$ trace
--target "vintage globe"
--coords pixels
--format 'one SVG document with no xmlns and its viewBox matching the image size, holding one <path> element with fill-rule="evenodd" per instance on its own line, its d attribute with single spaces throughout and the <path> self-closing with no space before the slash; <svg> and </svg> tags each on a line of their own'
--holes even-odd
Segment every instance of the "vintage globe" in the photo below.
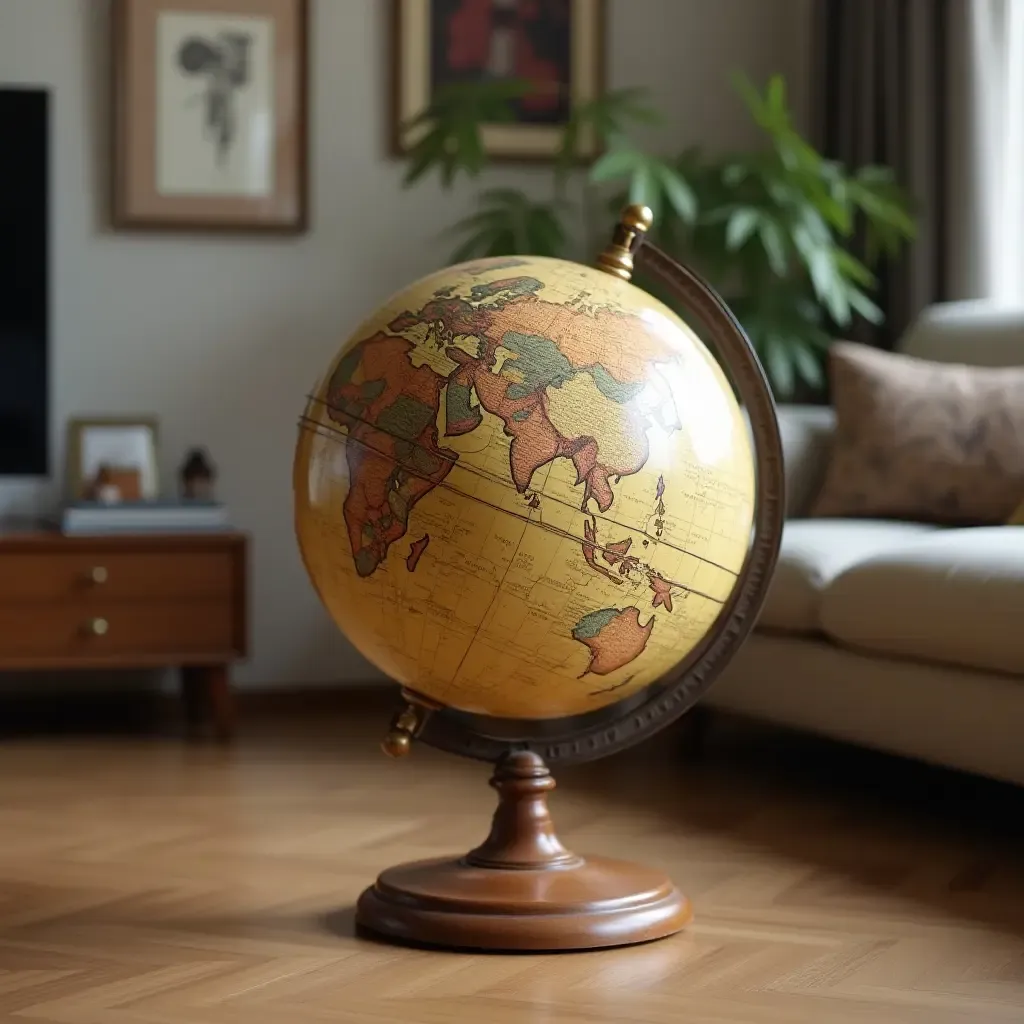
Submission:
<svg viewBox="0 0 1024 1024">
<path fill-rule="evenodd" d="M 360 652 L 402 686 L 403 702 L 382 745 L 393 757 L 408 753 L 414 741 L 493 764 L 498 801 L 487 839 L 467 853 L 388 867 L 357 899 L 355 926 L 391 939 L 452 948 L 541 950 L 595 948 L 665 938 L 687 925 L 691 903 L 664 873 L 634 862 L 576 855 L 558 840 L 545 799 L 554 785 L 550 766 L 596 758 L 639 742 L 691 708 L 743 642 L 766 595 L 781 536 L 784 507 L 781 447 L 772 396 L 757 358 L 728 307 L 698 276 L 643 239 L 652 219 L 648 208 L 629 206 L 595 267 L 533 256 L 484 259 L 445 268 L 393 296 L 345 341 L 311 394 L 301 420 L 294 467 L 295 530 L 308 573 L 330 615 Z M 729 377 L 687 323 L 630 281 L 636 266 L 645 270 L 702 323 Z"/>
<path fill-rule="evenodd" d="M 756 477 L 748 426 L 727 379 L 701 340 L 673 311 L 627 280 L 591 267 L 545 257 L 486 258 L 442 269 L 402 290 L 364 321 L 342 345 L 309 399 L 295 458 L 296 531 L 306 568 L 326 609 L 356 648 L 381 670 L 430 704 L 491 718 L 553 719 L 584 714 L 628 698 L 670 673 L 709 635 L 733 592 L 752 539 Z"/>
</svg>

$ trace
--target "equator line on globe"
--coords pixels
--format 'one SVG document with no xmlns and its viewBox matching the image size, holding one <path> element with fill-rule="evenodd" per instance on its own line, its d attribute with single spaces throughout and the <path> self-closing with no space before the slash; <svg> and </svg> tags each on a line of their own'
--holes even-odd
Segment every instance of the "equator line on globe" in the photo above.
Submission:
<svg viewBox="0 0 1024 1024">
<path fill-rule="evenodd" d="M 750 546 L 755 490 L 752 450 L 742 413 L 720 368 L 693 331 L 669 309 L 625 280 L 595 268 L 532 256 L 474 261 L 431 274 L 392 298 L 344 344 L 308 401 L 295 461 L 296 526 L 304 560 L 324 605 L 359 651 L 426 704 L 497 718 L 538 720 L 585 714 L 629 698 L 673 670 L 712 631 L 734 589 Z"/>
</svg>

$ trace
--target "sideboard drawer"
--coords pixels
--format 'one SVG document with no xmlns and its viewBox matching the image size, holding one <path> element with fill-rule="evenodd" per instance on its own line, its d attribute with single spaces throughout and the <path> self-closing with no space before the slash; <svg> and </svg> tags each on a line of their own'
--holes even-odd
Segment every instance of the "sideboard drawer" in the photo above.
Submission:
<svg viewBox="0 0 1024 1024">
<path fill-rule="evenodd" d="M 192 551 L 158 551 L 146 553 L 132 553 L 104 550 L 99 545 L 95 551 L 86 552 L 20 553 L 0 554 L 0 605 L 7 603 L 64 601 L 87 596 L 93 600 L 146 599 L 156 600 L 185 598 L 210 599 L 230 597 L 235 583 L 235 561 L 230 550 Z"/>
<path fill-rule="evenodd" d="M 175 659 L 205 656 L 223 658 L 238 650 L 241 640 L 232 604 L 227 601 L 194 600 L 189 602 L 91 603 L 87 610 L 73 603 L 42 606 L 0 604 L 0 661 L 12 664 L 29 664 L 36 660 L 55 665 L 72 661 L 80 663 L 115 661 L 130 663 L 135 659 L 142 663 L 161 658 Z"/>
</svg>

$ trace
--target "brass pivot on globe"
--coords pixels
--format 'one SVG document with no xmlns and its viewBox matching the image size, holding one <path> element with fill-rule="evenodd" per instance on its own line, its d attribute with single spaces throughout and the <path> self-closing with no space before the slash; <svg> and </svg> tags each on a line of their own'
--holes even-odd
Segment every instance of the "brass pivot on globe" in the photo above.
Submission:
<svg viewBox="0 0 1024 1024">
<path fill-rule="evenodd" d="M 381 744 L 381 748 L 388 756 L 398 759 L 410 753 L 413 741 L 422 729 L 429 714 L 437 709 L 437 705 L 406 688 L 402 688 L 402 694 L 407 703 L 393 718 L 388 731 Z"/>
<path fill-rule="evenodd" d="M 634 270 L 634 253 L 653 223 L 653 212 L 647 207 L 640 204 L 631 204 L 625 208 L 613 233 L 612 241 L 597 258 L 596 263 L 598 268 L 625 281 L 630 281 Z"/>
<path fill-rule="evenodd" d="M 406 756 L 411 750 L 412 742 L 421 724 L 418 709 L 412 705 L 408 705 L 393 718 L 389 729 L 381 744 L 382 749 L 389 757 L 398 758 Z"/>
<path fill-rule="evenodd" d="M 692 918 L 691 904 L 661 872 L 633 863 L 604 858 L 583 858 L 567 850 L 557 838 L 547 805 L 547 794 L 556 786 L 546 765 L 538 755 L 526 750 L 509 753 L 498 762 L 491 783 L 500 796 L 489 835 L 481 845 L 464 856 L 414 862 L 385 870 L 359 899 L 355 918 L 360 930 L 406 942 L 429 946 L 515 951 L 547 951 L 602 948 L 660 939 L 679 931 Z"/>
</svg>

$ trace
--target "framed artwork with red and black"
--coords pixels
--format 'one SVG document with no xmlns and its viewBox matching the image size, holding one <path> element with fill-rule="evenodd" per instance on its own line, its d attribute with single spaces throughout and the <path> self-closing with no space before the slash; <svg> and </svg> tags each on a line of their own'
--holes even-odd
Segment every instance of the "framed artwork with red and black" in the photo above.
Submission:
<svg viewBox="0 0 1024 1024">
<path fill-rule="evenodd" d="M 514 114 L 512 121 L 482 126 L 483 147 L 491 158 L 550 160 L 559 150 L 563 129 L 575 106 L 600 96 L 604 85 L 605 0 L 394 0 L 394 82 L 393 147 L 398 154 L 406 153 L 424 127 L 409 124 L 425 109 L 436 89 L 459 83 L 502 79 L 530 82 L 530 92 L 512 103 Z M 594 139 L 581 139 L 581 155 L 593 155 L 597 148 Z"/>
</svg>

